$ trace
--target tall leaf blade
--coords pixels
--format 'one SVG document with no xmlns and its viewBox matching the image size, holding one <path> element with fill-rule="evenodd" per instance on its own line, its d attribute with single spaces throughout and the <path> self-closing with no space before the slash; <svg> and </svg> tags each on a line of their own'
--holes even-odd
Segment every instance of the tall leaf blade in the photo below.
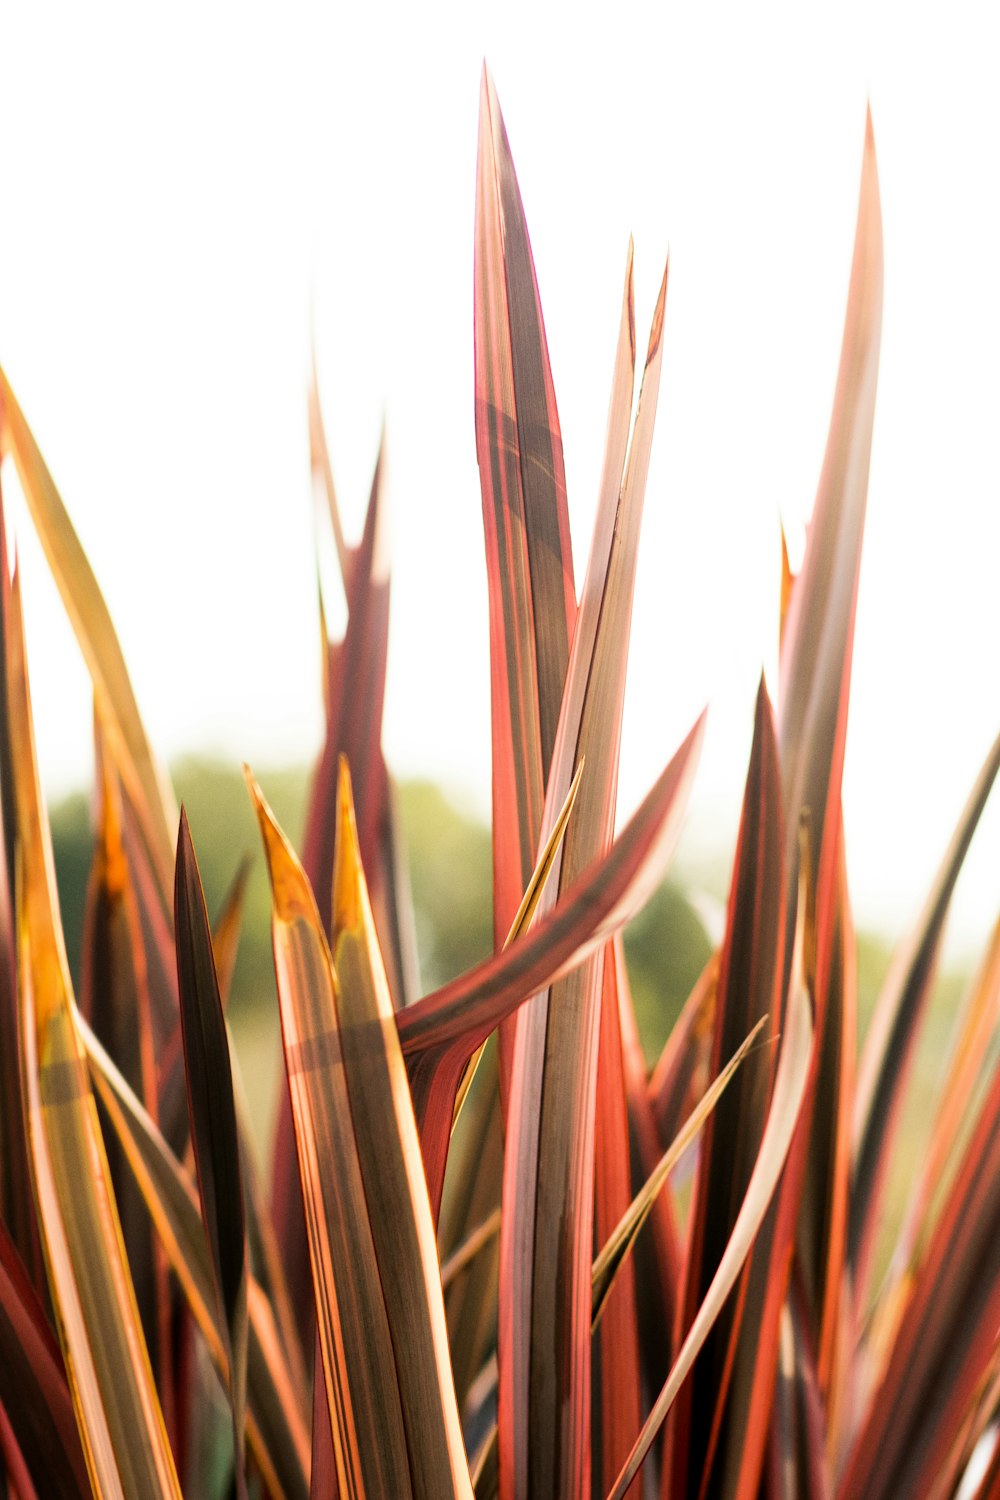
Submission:
<svg viewBox="0 0 1000 1500">
<path fill-rule="evenodd" d="M 17 813 L 13 771 L 12 708 L 8 693 L 6 670 L 0 670 L 0 821 L 3 847 L 0 862 L 0 1214 L 38 1292 L 45 1288 L 45 1271 L 36 1218 L 27 1137 L 24 1085 L 20 1065 L 20 1032 L 15 921 L 16 845 Z M 11 608 L 6 517 L 0 486 L 0 663 L 6 662 Z"/>
<path fill-rule="evenodd" d="M 853 257 L 839 367 L 827 443 L 801 571 L 795 580 L 783 628 L 780 671 L 779 736 L 786 814 L 788 900 L 794 901 L 799 854 L 796 831 L 800 814 L 808 810 L 816 929 L 815 991 L 818 1065 L 807 1117 L 810 1121 L 803 1180 L 818 1188 L 801 1203 L 798 1254 L 802 1266 L 807 1330 L 814 1342 L 827 1341 L 820 1353 L 820 1368 L 828 1369 L 846 1249 L 844 1232 L 830 1230 L 845 1223 L 850 1169 L 848 1119 L 855 1041 L 849 991 L 835 989 L 838 923 L 842 930 L 849 919 L 840 911 L 842 846 L 841 791 L 848 712 L 851 662 L 879 364 L 883 279 L 882 225 L 874 138 L 869 114 L 867 119 Z"/>
<path fill-rule="evenodd" d="M 591 1348 L 588 1287 L 593 1248 L 593 1185 L 595 1102 L 603 954 L 599 953 L 549 993 L 532 999 L 518 1017 L 510 1090 L 501 1236 L 499 1455 L 501 1500 L 520 1494 L 574 1496 L 590 1489 Z M 560 862 L 560 888 L 608 849 L 613 831 L 624 684 L 639 528 L 659 385 L 666 272 L 654 313 L 638 410 L 623 484 L 603 486 L 547 787 L 543 834 L 556 815 L 578 759 L 585 754 L 591 773 L 583 778 Z"/>
<path fill-rule="evenodd" d="M 489 600 L 493 750 L 494 932 L 498 947 L 509 929 L 535 861 L 545 791 L 576 614 L 561 436 L 540 304 L 525 219 L 504 125 L 491 78 L 484 66 L 481 89 L 476 197 L 474 330 L 476 442 L 482 492 Z"/>
<path fill-rule="evenodd" d="M 251 779 L 250 784 L 268 859 L 274 900 L 273 929 L 283 1032 L 317 1304 L 318 1324 L 340 1488 L 349 1493 L 472 1495 L 447 1357 L 447 1336 L 431 1214 L 403 1061 L 365 890 L 345 770 L 342 781 L 334 887 L 333 958 L 329 950 L 308 881 Z"/>
<path fill-rule="evenodd" d="M 203 1214 L 207 1232 L 229 1367 L 237 1481 L 240 1492 L 245 1493 L 243 1467 L 247 1348 L 247 1256 L 239 1145 L 228 1036 L 213 954 L 212 937 L 197 861 L 185 811 L 182 807 L 178 837 L 174 903 L 178 980 L 192 1142 Z"/>
<path fill-rule="evenodd" d="M 180 1491 L 141 1328 L 97 1116 L 85 1066 L 59 918 L 50 839 L 39 787 L 33 737 L 18 578 L 1 579 L 0 587 L 10 589 L 5 667 L 13 733 L 12 751 L 18 826 L 18 936 L 21 1001 L 21 1059 L 26 1088 L 31 1159 L 49 1279 L 89 1472 L 96 1489 L 109 1496 L 179 1498 Z"/>
<path fill-rule="evenodd" d="M 726 934 L 720 960 L 711 1065 L 713 1077 L 750 1031 L 766 1019 L 776 1033 L 780 1022 L 785 954 L 784 830 L 777 745 L 770 702 L 762 679 L 758 693 L 754 733 L 729 900 Z M 745 1065 L 705 1127 L 691 1214 L 685 1277 L 676 1342 L 679 1346 L 706 1295 L 728 1243 L 753 1172 L 764 1129 L 773 1065 L 773 1058 L 761 1053 Z M 704 1478 L 726 1455 L 718 1452 L 719 1424 L 724 1421 L 735 1346 L 742 1339 L 755 1350 L 760 1340 L 760 1307 L 748 1302 L 744 1292 L 721 1312 L 676 1403 L 672 1423 L 672 1494 L 700 1495 Z M 745 1310 L 748 1318 L 745 1336 L 741 1328 Z M 733 1440 L 740 1441 L 737 1421 Z"/>
<path fill-rule="evenodd" d="M 140 913 L 122 835 L 123 790 L 108 753 L 99 719 L 95 715 L 95 842 L 85 901 L 79 1004 L 82 1013 L 115 1057 L 121 1069 L 154 1118 L 159 1118 L 158 1045 Z M 106 1133 L 105 1145 L 133 1285 L 172 1443 L 178 1435 L 175 1391 L 173 1310 L 166 1263 L 152 1233 L 144 1206 L 113 1133 Z"/>
</svg>

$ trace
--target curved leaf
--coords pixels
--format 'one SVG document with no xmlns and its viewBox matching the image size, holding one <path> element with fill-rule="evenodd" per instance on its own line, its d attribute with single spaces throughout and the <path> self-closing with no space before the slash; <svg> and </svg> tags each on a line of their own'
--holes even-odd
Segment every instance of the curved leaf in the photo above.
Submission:
<svg viewBox="0 0 1000 1500">
<path fill-rule="evenodd" d="M 530 931 L 508 948 L 397 1015 L 397 1027 L 408 1067 L 432 1204 L 440 1194 L 456 1089 L 467 1058 L 505 1016 L 602 945 L 647 900 L 659 882 L 677 840 L 705 727 L 701 718 L 605 857 L 586 870 L 547 915 L 537 918 Z"/>
<path fill-rule="evenodd" d="M 159 884 L 161 898 L 168 909 L 173 861 L 173 826 L 177 815 L 169 782 L 158 766 L 146 736 L 118 640 L 96 580 L 55 485 L 3 371 L 0 368 L 0 455 L 12 455 L 32 518 L 94 684 L 102 716 L 111 737 L 114 756 L 136 808 Z"/>
<path fill-rule="evenodd" d="M 106 1496 L 181 1497 L 137 1309 L 96 1111 L 86 1071 L 59 918 L 50 839 L 38 783 L 24 647 L 18 576 L 15 572 L 9 594 L 6 672 L 11 721 L 19 854 L 17 910 L 21 1008 L 21 1064 L 25 1081 L 31 1160 L 50 1285 L 88 1467 L 94 1486 Z"/>
</svg>

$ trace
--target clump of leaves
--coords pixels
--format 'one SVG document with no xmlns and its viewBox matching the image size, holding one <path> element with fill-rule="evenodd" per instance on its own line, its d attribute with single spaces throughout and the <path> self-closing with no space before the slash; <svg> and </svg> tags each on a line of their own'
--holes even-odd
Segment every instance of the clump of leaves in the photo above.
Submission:
<svg viewBox="0 0 1000 1500">
<path fill-rule="evenodd" d="M 1000 1072 L 987 1065 L 1000 995 L 1000 928 L 959 1017 L 929 1146 L 886 1275 L 875 1285 L 873 1251 L 897 1122 L 954 882 L 1000 762 L 1000 739 L 991 750 L 918 923 L 893 965 L 856 1070 L 854 942 L 845 873 L 841 794 L 853 635 L 879 353 L 883 258 L 874 144 L 869 121 L 840 371 L 805 563 L 783 582 L 779 708 L 761 682 L 724 935 L 650 1073 L 639 1045 L 620 933 L 664 874 L 695 771 L 702 723 L 695 724 L 632 819 L 614 836 L 618 757 L 636 555 L 666 336 L 664 272 L 632 412 L 637 353 L 629 246 L 594 537 L 579 592 L 575 581 L 558 414 L 525 219 L 494 89 L 483 74 L 475 231 L 475 414 L 489 587 L 493 763 L 493 956 L 437 990 L 421 995 L 393 786 L 380 747 L 390 597 L 380 460 L 360 542 L 344 540 L 314 381 L 309 405 L 312 463 L 333 531 L 349 611 L 342 639 L 323 641 L 326 726 L 300 858 L 246 772 L 273 892 L 272 932 L 286 1077 L 268 1184 L 258 1166 L 225 1010 L 241 926 L 242 872 L 211 926 L 190 831 L 149 746 L 111 621 L 57 491 L 6 379 L 0 374 L 0 453 L 12 460 L 93 680 L 98 770 L 80 996 L 69 978 L 34 747 L 18 573 L 0 526 L 0 792 L 0 1452 L 8 1493 L 30 1497 L 207 1495 L 488 1497 L 689 1496 L 1000 1496 Z M 675 1194 L 670 1171 L 694 1153 L 692 1192 Z"/>
</svg>

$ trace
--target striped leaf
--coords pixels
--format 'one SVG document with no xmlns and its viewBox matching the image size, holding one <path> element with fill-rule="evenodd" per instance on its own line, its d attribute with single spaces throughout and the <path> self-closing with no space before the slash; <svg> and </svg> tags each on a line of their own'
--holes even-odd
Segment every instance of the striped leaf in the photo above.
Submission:
<svg viewBox="0 0 1000 1500">
<path fill-rule="evenodd" d="M 342 766 L 333 897 L 332 954 L 306 877 L 250 777 L 270 871 L 274 902 L 273 931 L 284 1044 L 309 1239 L 321 1350 L 339 1487 L 350 1493 L 472 1495 L 448 1358 L 446 1323 L 430 1206 L 406 1073 L 362 874 L 347 771 Z"/>
<path fill-rule="evenodd" d="M 5 607 L 7 695 L 11 706 L 12 752 L 18 840 L 18 943 L 21 1016 L 21 1065 L 25 1082 L 32 1169 L 49 1281 L 88 1468 L 95 1488 L 103 1495 L 137 1497 L 181 1496 L 140 1322 L 77 1021 L 60 922 L 47 820 L 40 795 L 34 746 L 17 572 L 12 583 L 0 582 L 9 592 Z"/>
</svg>

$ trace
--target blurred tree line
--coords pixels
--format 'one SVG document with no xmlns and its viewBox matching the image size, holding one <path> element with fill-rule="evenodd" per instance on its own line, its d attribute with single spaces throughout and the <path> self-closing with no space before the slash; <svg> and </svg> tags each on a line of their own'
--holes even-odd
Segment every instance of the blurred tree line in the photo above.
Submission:
<svg viewBox="0 0 1000 1500">
<path fill-rule="evenodd" d="M 491 875 L 489 830 L 428 781 L 408 781 L 399 786 L 400 804 L 411 874 L 423 990 L 432 989 L 488 955 L 491 950 Z M 215 761 L 188 758 L 173 768 L 174 787 L 187 809 L 211 915 L 218 911 L 244 855 L 252 859 L 231 1009 L 237 1022 L 263 1007 L 273 1010 L 276 1004 L 270 934 L 270 898 L 257 829 L 241 774 Z M 695 869 L 683 866 L 662 885 L 625 933 L 625 945 L 639 1025 L 648 1058 L 655 1059 L 712 948 L 706 925 L 720 929 L 729 871 L 726 858 L 706 856 Z M 93 843 L 89 798 L 80 792 L 51 809 L 53 841 L 67 949 L 77 979 L 85 900 Z M 288 836 L 300 848 L 309 777 L 301 768 L 259 773 L 263 789 Z M 863 1031 L 888 962 L 889 950 L 882 938 L 861 932 L 858 938 L 859 1021 Z M 938 983 L 934 1009 L 942 1026 L 951 1020 L 962 983 L 962 975 L 946 972 Z"/>
<path fill-rule="evenodd" d="M 408 781 L 399 787 L 401 813 L 411 873 L 423 989 L 434 988 L 488 955 L 492 948 L 490 830 L 460 809 L 428 781 Z M 231 1004 L 235 1021 L 256 1007 L 276 1005 L 270 934 L 270 897 L 257 829 L 241 775 L 220 763 L 189 758 L 173 768 L 173 781 L 188 814 L 211 916 L 218 912 L 243 856 L 249 855 L 252 863 Z M 677 884 L 664 884 L 626 933 L 626 949 L 643 1040 L 651 1056 L 657 1053 L 711 949 L 702 921 Z M 52 833 L 64 929 L 74 978 L 78 978 L 86 890 L 93 848 L 90 799 L 79 792 L 52 808 Z M 306 771 L 288 769 L 258 775 L 265 793 L 292 842 L 300 848 L 308 781 Z"/>
<path fill-rule="evenodd" d="M 257 829 L 241 775 L 220 763 L 190 758 L 173 769 L 174 784 L 187 809 L 211 916 L 217 914 L 244 856 L 252 862 L 229 1012 L 260 1149 L 267 1151 L 281 1075 L 278 1016 L 270 937 L 270 895 Z M 411 873 L 423 992 L 433 988 L 487 956 L 492 947 L 490 830 L 459 808 L 438 788 L 424 780 L 399 786 L 401 814 Z M 625 933 L 625 946 L 638 1023 L 647 1058 L 652 1065 L 712 949 L 707 927 L 721 940 L 730 856 L 705 856 L 694 866 L 680 862 Z M 952 967 L 940 975 L 921 1035 L 888 1202 L 888 1219 L 894 1223 L 902 1211 L 908 1183 L 925 1142 L 940 1072 L 966 976 Z M 74 979 L 78 982 L 85 901 L 93 847 L 90 803 L 79 793 L 60 802 L 51 813 L 54 852 L 67 948 Z M 284 770 L 258 775 L 281 826 L 299 848 L 310 776 L 304 770 Z M 858 933 L 858 1035 L 863 1035 L 888 965 L 890 948 L 881 936 Z"/>
</svg>

